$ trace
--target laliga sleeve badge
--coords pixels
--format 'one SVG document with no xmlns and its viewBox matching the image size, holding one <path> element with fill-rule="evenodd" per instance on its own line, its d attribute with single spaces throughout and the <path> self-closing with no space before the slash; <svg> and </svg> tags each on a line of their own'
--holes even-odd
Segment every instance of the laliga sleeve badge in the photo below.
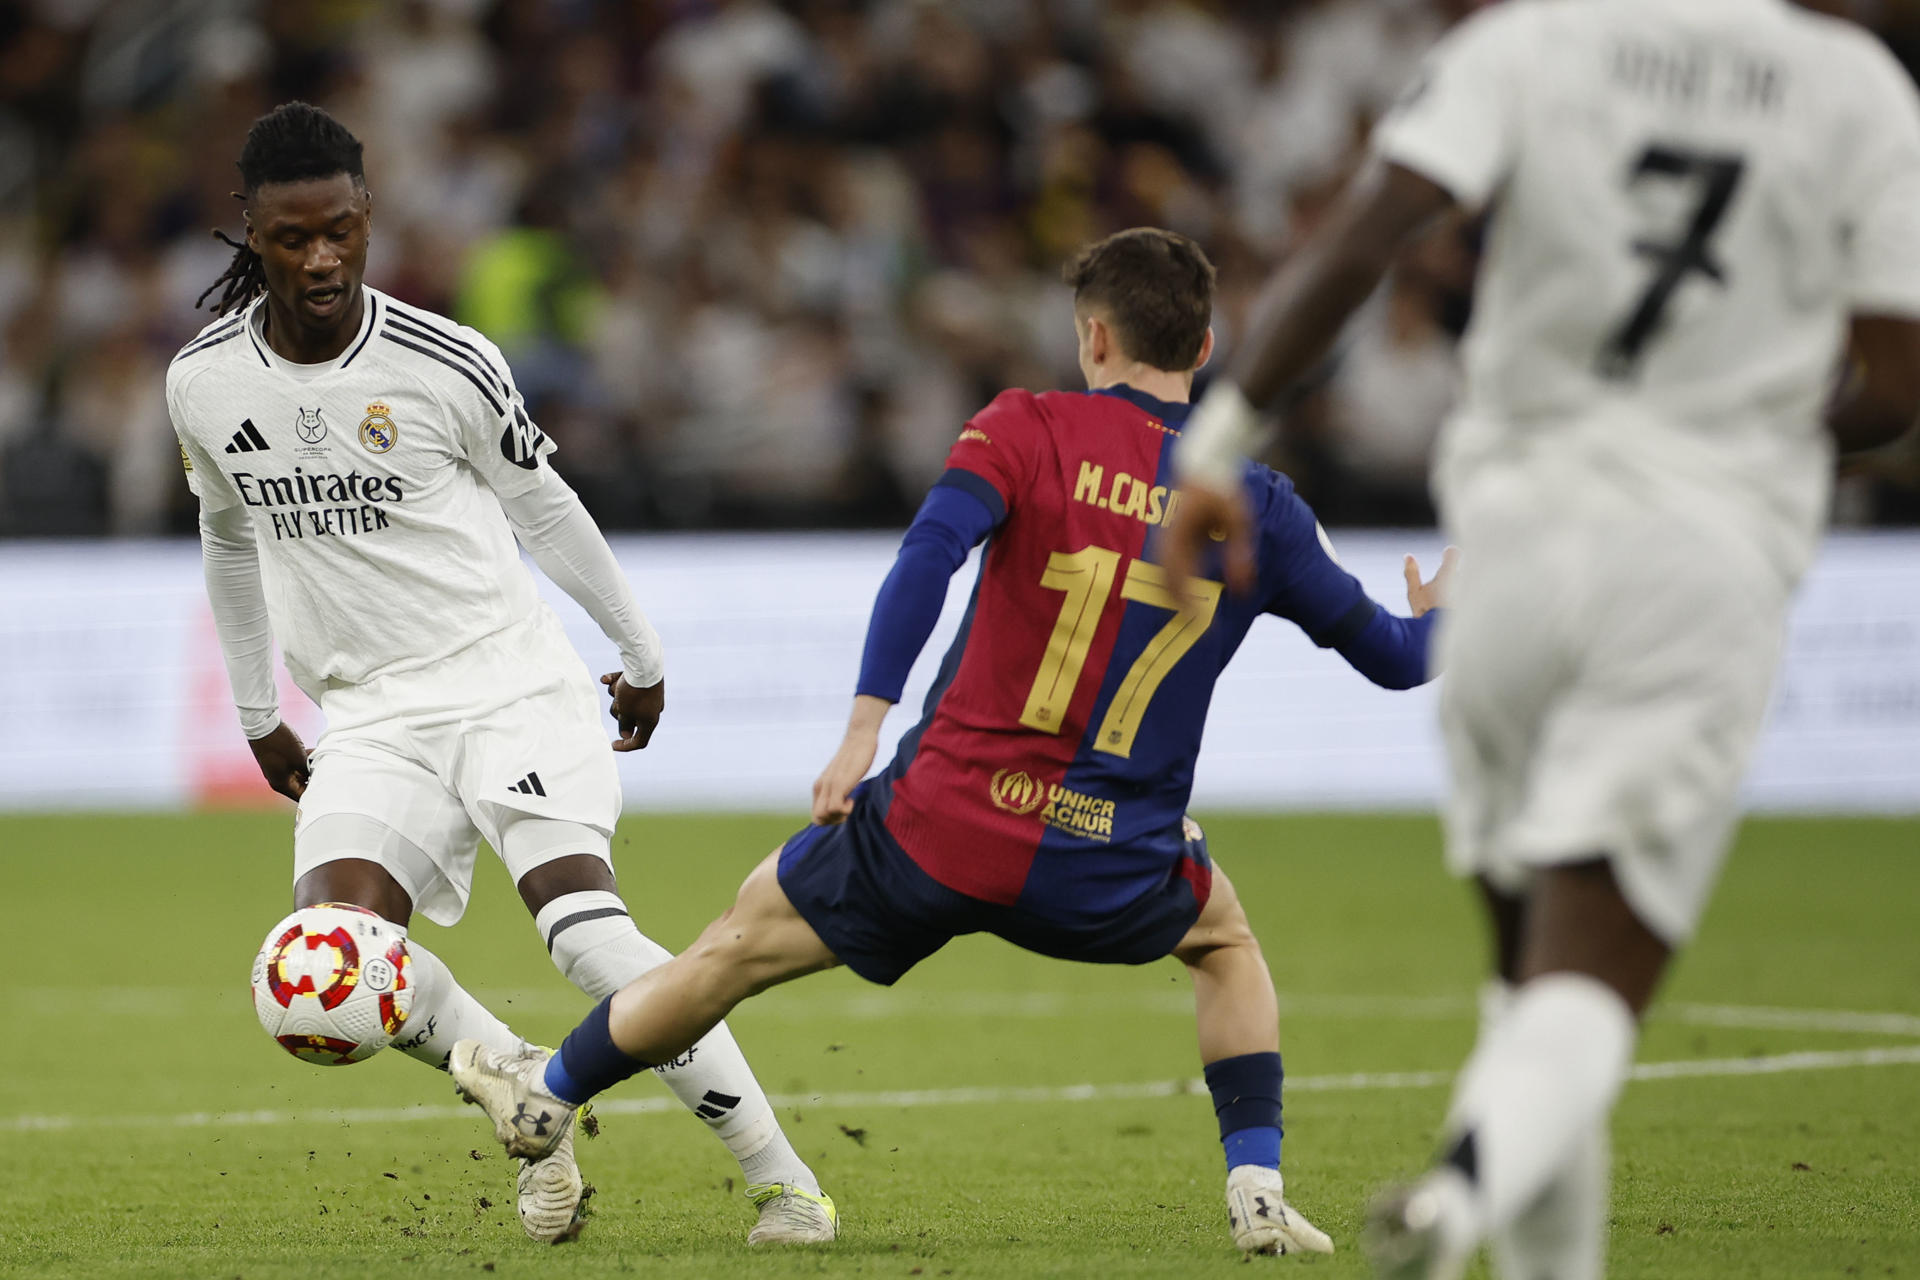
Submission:
<svg viewBox="0 0 1920 1280">
<path fill-rule="evenodd" d="M 358 431 L 360 442 L 365 449 L 376 454 L 383 454 L 391 450 L 397 442 L 397 429 L 391 417 L 389 408 L 381 402 L 367 404 L 367 415 L 359 425 Z"/>
</svg>

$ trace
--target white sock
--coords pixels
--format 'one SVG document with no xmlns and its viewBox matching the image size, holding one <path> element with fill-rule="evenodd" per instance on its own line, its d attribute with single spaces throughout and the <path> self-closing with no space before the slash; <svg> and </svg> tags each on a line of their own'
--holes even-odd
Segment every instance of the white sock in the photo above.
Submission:
<svg viewBox="0 0 1920 1280">
<path fill-rule="evenodd" d="M 1489 1240 L 1495 1275 L 1504 1280 L 1599 1280 L 1604 1264 L 1610 1155 L 1605 1122 L 1577 1144 L 1574 1155 L 1534 1203 L 1522 1211 L 1509 1226 L 1492 1234 Z M 1514 999 L 1515 987 L 1495 976 L 1483 983 L 1479 993 L 1480 1022 L 1476 1050 L 1502 1021 Z"/>
<path fill-rule="evenodd" d="M 1502 978 L 1495 976 L 1483 982 L 1478 993 L 1479 1027 L 1476 1049 L 1504 1019 L 1513 1004 L 1517 988 Z"/>
<path fill-rule="evenodd" d="M 1462 1171 L 1474 1190 L 1475 1221 L 1468 1225 L 1476 1238 L 1499 1233 L 1541 1200 L 1551 1182 L 1570 1166 L 1581 1146 L 1604 1125 L 1631 1063 L 1638 1028 L 1629 1007 L 1609 986 L 1585 975 L 1554 972 L 1520 986 L 1507 1012 L 1484 1038 L 1461 1076 L 1450 1125 L 1450 1165 Z"/>
<path fill-rule="evenodd" d="M 1573 1155 L 1534 1203 L 1522 1211 L 1507 1227 L 1494 1233 L 1490 1239 L 1495 1275 L 1504 1280 L 1600 1280 L 1604 1273 L 1609 1205 L 1610 1149 L 1605 1121 L 1579 1140 Z"/>
<path fill-rule="evenodd" d="M 460 986 L 445 963 L 414 939 L 408 939 L 411 979 L 415 988 L 415 999 L 407 1020 L 391 1047 L 444 1071 L 455 1041 L 472 1038 L 501 1053 L 517 1053 L 525 1042 Z"/>
<path fill-rule="evenodd" d="M 716 1133 L 736 1157 L 748 1184 L 782 1182 L 818 1194 L 819 1182 L 785 1137 L 766 1096 L 726 1025 L 722 1022 L 679 1058 L 654 1070 L 679 1099 Z M 537 915 L 536 924 L 560 973 L 592 999 L 601 1000 L 672 958 L 671 953 L 639 932 L 618 893 L 585 890 L 553 899 Z"/>
</svg>

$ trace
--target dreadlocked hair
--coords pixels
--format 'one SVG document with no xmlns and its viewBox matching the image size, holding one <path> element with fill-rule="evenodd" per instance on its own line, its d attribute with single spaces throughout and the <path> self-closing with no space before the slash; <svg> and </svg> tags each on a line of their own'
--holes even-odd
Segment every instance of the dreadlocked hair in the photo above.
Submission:
<svg viewBox="0 0 1920 1280">
<path fill-rule="evenodd" d="M 261 186 L 328 178 L 344 172 L 360 185 L 365 184 L 361 141 L 323 109 L 301 101 L 291 101 L 258 118 L 250 128 L 238 163 L 245 191 L 233 193 L 237 199 L 248 200 Z M 211 235 L 235 250 L 227 270 L 196 300 L 196 309 L 218 290 L 215 314 L 220 316 L 251 301 L 267 287 L 261 259 L 241 238 L 237 240 L 216 228 Z"/>
</svg>

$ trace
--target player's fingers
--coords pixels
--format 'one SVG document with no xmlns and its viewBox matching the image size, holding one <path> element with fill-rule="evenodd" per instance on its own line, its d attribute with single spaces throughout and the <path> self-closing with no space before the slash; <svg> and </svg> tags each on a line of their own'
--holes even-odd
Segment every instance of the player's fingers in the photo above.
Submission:
<svg viewBox="0 0 1920 1280">
<path fill-rule="evenodd" d="M 1224 567 L 1228 584 L 1235 594 L 1246 595 L 1253 591 L 1257 580 L 1256 567 L 1251 538 L 1244 527 L 1230 529 L 1224 550 Z"/>
<path fill-rule="evenodd" d="M 815 784 L 813 814 L 815 823 L 822 825 L 832 825 L 841 822 L 851 811 L 850 796 L 854 783 L 849 781 L 840 767 L 830 767 Z"/>
<path fill-rule="evenodd" d="M 1193 558 L 1189 544 L 1187 527 L 1177 514 L 1175 520 L 1164 529 L 1158 545 L 1159 560 L 1176 592 L 1185 595 L 1193 570 Z"/>
<path fill-rule="evenodd" d="M 1419 567 L 1416 559 L 1413 555 L 1409 554 L 1404 557 L 1403 566 L 1403 576 L 1410 596 L 1421 588 L 1422 584 Z"/>
</svg>

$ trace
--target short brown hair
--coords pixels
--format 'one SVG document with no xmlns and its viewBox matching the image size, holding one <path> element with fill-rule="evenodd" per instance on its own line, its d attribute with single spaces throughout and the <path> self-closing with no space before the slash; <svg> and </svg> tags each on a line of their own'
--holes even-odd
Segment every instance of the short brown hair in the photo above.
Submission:
<svg viewBox="0 0 1920 1280">
<path fill-rule="evenodd" d="M 1116 233 L 1081 250 L 1063 271 L 1063 280 L 1074 288 L 1076 308 L 1102 308 L 1128 356 L 1159 369 L 1183 373 L 1195 367 L 1209 326 L 1216 271 L 1196 241 L 1178 233 L 1151 227 L 1138 227 Z"/>
</svg>

